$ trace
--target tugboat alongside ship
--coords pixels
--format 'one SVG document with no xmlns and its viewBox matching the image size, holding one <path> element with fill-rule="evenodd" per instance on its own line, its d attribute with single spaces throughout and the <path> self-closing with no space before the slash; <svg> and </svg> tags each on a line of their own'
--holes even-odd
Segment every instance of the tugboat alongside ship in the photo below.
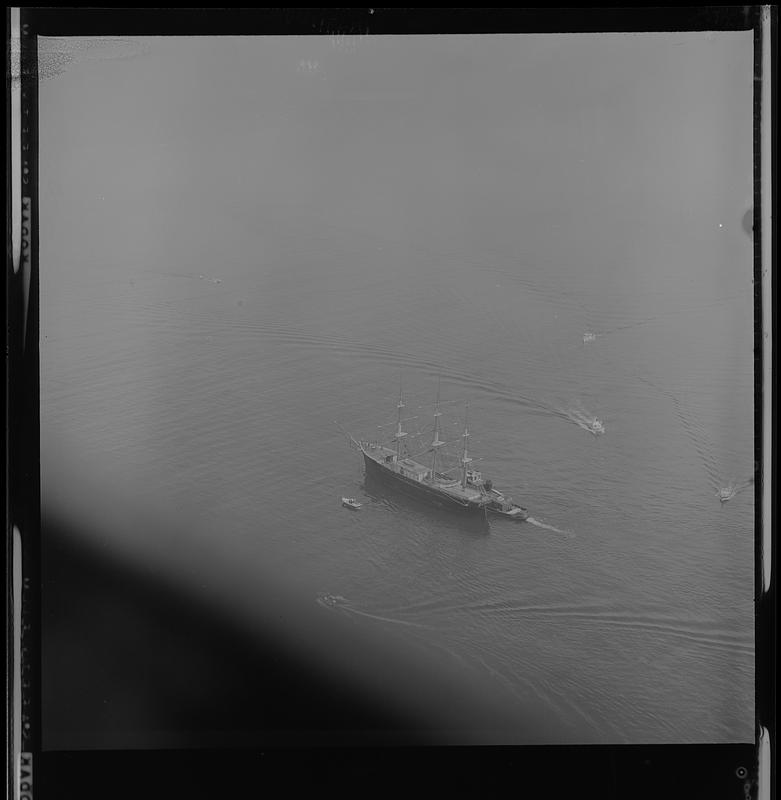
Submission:
<svg viewBox="0 0 781 800">
<path fill-rule="evenodd" d="M 485 518 L 488 514 L 518 521 L 528 518 L 527 510 L 493 487 L 492 481 L 484 478 L 478 470 L 469 467 L 473 460 L 469 455 L 467 444 L 469 435 L 467 406 L 461 442 L 461 454 L 456 467 L 447 470 L 442 452 L 447 442 L 441 439 L 439 391 L 435 405 L 433 439 L 422 453 L 411 455 L 407 446 L 408 432 L 404 431 L 402 415 L 405 403 L 400 389 L 397 407 L 396 433 L 388 442 L 359 441 L 349 436 L 363 454 L 367 477 L 377 479 L 416 497 L 438 506 L 453 510 L 461 514 Z M 431 456 L 429 464 L 418 460 L 425 455 Z"/>
</svg>

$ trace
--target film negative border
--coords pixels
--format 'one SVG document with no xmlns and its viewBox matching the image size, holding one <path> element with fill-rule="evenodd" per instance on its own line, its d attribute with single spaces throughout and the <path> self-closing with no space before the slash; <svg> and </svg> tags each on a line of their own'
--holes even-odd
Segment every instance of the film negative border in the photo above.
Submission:
<svg viewBox="0 0 781 800">
<path fill-rule="evenodd" d="M 561 760 L 583 770 L 589 761 L 604 772 L 604 796 L 616 796 L 653 775 L 660 786 L 666 769 L 671 779 L 667 796 L 678 796 L 673 782 L 687 769 L 706 770 L 709 764 L 726 763 L 732 776 L 722 797 L 756 797 L 761 779 L 772 792 L 776 775 L 761 776 L 760 754 L 768 770 L 775 741 L 775 540 L 770 538 L 776 517 L 770 477 L 775 474 L 775 422 L 771 399 L 776 377 L 771 363 L 775 342 L 775 185 L 768 180 L 770 164 L 776 157 L 776 100 L 771 85 L 777 70 L 777 10 L 753 5 L 672 9 L 587 9 L 583 11 L 490 9 L 289 9 L 183 10 L 161 9 L 6 9 L 10 43 L 11 144 L 7 157 L 7 194 L 11 199 L 11 244 L 7 258 L 7 509 L 7 596 L 11 610 L 8 664 L 14 679 L 8 730 L 14 751 L 13 797 L 30 800 L 41 786 L 51 790 L 54 785 L 78 787 L 80 796 L 90 796 L 82 781 L 88 762 L 94 772 L 96 758 L 91 754 L 41 753 L 40 640 L 40 525 L 38 325 L 38 35 L 344 35 L 545 32 L 629 30 L 755 30 L 755 300 L 756 450 L 757 454 L 755 576 L 757 655 L 756 718 L 756 746 L 684 747 L 672 754 L 651 747 L 564 749 L 551 756 L 531 751 L 505 753 L 493 766 L 534 776 Z M 246 754 L 222 754 L 212 776 L 216 786 L 231 762 L 254 779 L 306 763 L 306 754 L 275 753 L 262 762 Z M 126 776 L 130 761 L 160 762 L 157 754 L 105 755 L 105 774 L 118 768 Z M 196 754 L 178 753 L 168 757 L 176 775 L 209 763 Z M 386 757 L 366 751 L 364 762 L 379 774 L 390 766 Z M 393 768 L 423 766 L 419 754 L 397 755 Z M 355 768 L 353 755 L 333 758 L 344 774 Z M 496 754 L 460 755 L 464 763 L 489 762 Z M 688 786 L 709 786 L 705 775 Z M 178 784 L 168 781 L 159 786 L 169 792 Z M 150 788 L 144 783 L 129 782 L 136 789 Z M 596 787 L 600 778 L 588 773 Z M 98 782 L 101 796 L 108 787 Z M 33 765 L 45 773 L 33 775 Z"/>
</svg>

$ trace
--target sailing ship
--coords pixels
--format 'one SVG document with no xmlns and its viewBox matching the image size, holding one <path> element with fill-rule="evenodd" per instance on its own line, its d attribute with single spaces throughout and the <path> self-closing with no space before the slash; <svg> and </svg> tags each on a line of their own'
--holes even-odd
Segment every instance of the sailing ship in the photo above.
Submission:
<svg viewBox="0 0 781 800">
<path fill-rule="evenodd" d="M 389 441 L 383 442 L 350 439 L 359 447 L 363 455 L 367 477 L 378 479 L 419 498 L 460 513 L 485 517 L 488 513 L 516 520 L 525 520 L 528 515 L 527 510 L 493 487 L 491 480 L 484 479 L 480 471 L 470 467 L 473 461 L 468 452 L 469 427 L 467 404 L 461 441 L 461 451 L 457 468 L 447 470 L 441 450 L 449 443 L 441 439 L 440 407 L 439 388 L 434 409 L 434 424 L 433 439 L 421 454 L 410 454 L 407 445 L 409 433 L 403 430 L 404 398 L 400 387 L 397 409 L 396 431 Z M 428 464 L 418 459 L 425 455 L 431 456 Z M 461 473 L 456 477 L 453 473 Z"/>
</svg>

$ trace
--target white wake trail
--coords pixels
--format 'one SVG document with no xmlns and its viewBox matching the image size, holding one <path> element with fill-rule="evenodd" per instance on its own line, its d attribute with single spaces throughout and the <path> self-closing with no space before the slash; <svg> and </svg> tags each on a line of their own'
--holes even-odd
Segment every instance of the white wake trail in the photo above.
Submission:
<svg viewBox="0 0 781 800">
<path fill-rule="evenodd" d="M 542 521 L 538 520 L 530 516 L 526 518 L 526 522 L 536 526 L 537 527 L 568 536 L 573 536 L 575 535 L 573 531 L 559 529 Z"/>
</svg>

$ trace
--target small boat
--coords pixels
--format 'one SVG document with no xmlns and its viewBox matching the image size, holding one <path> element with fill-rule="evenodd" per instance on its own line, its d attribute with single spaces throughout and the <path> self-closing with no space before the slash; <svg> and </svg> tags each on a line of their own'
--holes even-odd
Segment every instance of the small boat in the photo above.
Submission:
<svg viewBox="0 0 781 800">
<path fill-rule="evenodd" d="M 360 509 L 363 504 L 359 502 L 354 498 L 342 497 L 342 505 L 351 509 L 356 510 Z"/>
<path fill-rule="evenodd" d="M 347 602 L 346 599 L 339 595 L 324 594 L 316 599 L 321 604 L 332 608 L 337 607 Z"/>
<path fill-rule="evenodd" d="M 487 507 L 488 514 L 499 516 L 518 521 L 525 521 L 528 517 L 528 511 L 525 507 L 521 506 L 505 496 L 495 488 L 491 487 L 487 489 L 491 501 Z"/>
<path fill-rule="evenodd" d="M 720 489 L 717 495 L 722 503 L 727 502 L 735 496 L 736 492 L 735 488 L 732 486 L 727 486 L 727 487 Z"/>
<path fill-rule="evenodd" d="M 528 517 L 528 509 L 515 503 L 497 504 L 488 505 L 488 513 L 518 521 L 525 521 Z"/>
<path fill-rule="evenodd" d="M 597 418 L 594 418 L 590 425 L 590 431 L 595 434 L 603 434 L 605 431 L 603 422 Z"/>
</svg>

